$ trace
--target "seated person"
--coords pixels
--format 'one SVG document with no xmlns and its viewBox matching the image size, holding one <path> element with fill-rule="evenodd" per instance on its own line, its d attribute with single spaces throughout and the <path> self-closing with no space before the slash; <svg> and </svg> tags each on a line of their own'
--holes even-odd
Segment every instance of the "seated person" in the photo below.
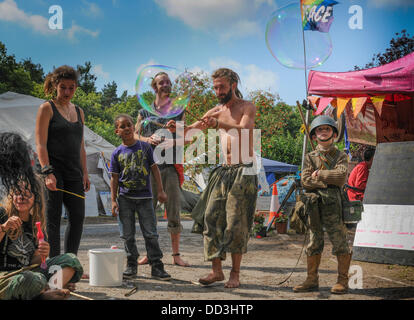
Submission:
<svg viewBox="0 0 414 320">
<path fill-rule="evenodd" d="M 12 188 L 0 206 L 0 300 L 9 300 L 20 299 L 25 300 L 38 299 L 59 300 L 67 298 L 75 288 L 74 283 L 79 281 L 83 273 L 83 268 L 75 255 L 70 253 L 57 256 L 46 260 L 46 266 L 44 270 L 38 266 L 34 268 L 9 277 L 5 277 L 11 271 L 38 264 L 48 257 L 50 249 L 48 242 L 44 241 L 37 241 L 37 230 L 35 226 L 36 222 L 40 222 L 46 240 L 45 223 L 45 202 L 42 181 L 38 177 L 33 181 L 36 185 L 32 187 L 26 183 L 20 183 L 19 190 Z M 49 286 L 48 282 L 52 277 L 53 286 Z M 52 270 L 58 270 L 55 277 Z"/>
<path fill-rule="evenodd" d="M 364 151 L 363 156 L 364 161 L 357 164 L 350 174 L 348 179 L 348 183 L 344 186 L 348 189 L 347 190 L 348 197 L 350 201 L 360 200 L 361 202 L 363 199 L 365 190 L 368 178 L 370 169 L 373 161 L 373 157 L 375 153 L 375 149 L 368 148 Z"/>
</svg>

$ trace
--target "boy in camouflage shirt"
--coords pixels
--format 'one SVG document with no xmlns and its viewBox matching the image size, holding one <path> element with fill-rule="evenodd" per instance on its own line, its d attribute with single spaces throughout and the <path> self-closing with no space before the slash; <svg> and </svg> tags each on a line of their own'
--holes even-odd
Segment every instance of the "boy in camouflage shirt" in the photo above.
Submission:
<svg viewBox="0 0 414 320">
<path fill-rule="evenodd" d="M 324 245 L 324 230 L 326 230 L 333 246 L 332 253 L 337 256 L 338 264 L 338 282 L 331 288 L 332 293 L 342 294 L 348 291 L 348 272 L 351 259 L 351 255 L 347 242 L 347 233 L 342 218 L 341 188 L 346 182 L 348 163 L 347 155 L 343 152 L 338 150 L 333 141 L 339 135 L 335 120 L 328 116 L 319 116 L 312 121 L 310 133 L 311 139 L 317 142 L 316 150 L 306 155 L 302 172 L 302 185 L 307 191 L 306 195 L 311 197 L 313 205 L 309 212 L 310 241 L 306 249 L 307 259 L 307 277 L 305 282 L 293 288 L 294 292 L 306 292 L 318 289 L 318 270 Z"/>
</svg>

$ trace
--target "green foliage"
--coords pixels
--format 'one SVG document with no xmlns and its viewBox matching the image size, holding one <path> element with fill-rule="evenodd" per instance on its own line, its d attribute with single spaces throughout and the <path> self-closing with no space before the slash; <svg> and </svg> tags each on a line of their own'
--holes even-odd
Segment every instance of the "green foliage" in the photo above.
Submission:
<svg viewBox="0 0 414 320">
<path fill-rule="evenodd" d="M 89 93 L 96 92 L 96 88 L 95 83 L 97 79 L 97 77 L 91 73 L 91 71 L 92 67 L 91 62 L 85 62 L 85 66 L 79 65 L 77 66 L 77 70 L 79 74 L 79 85 L 85 93 Z"/>
</svg>

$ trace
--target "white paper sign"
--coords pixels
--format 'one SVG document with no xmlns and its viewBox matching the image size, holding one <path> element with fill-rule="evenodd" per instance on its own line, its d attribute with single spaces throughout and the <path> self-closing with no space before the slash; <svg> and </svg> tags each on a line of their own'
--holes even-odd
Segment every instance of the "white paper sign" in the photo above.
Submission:
<svg viewBox="0 0 414 320">
<path fill-rule="evenodd" d="M 414 250 L 414 206 L 410 205 L 390 205 L 368 204 L 364 204 L 364 212 L 362 212 L 362 218 L 357 226 L 353 245 L 359 247 L 368 247 L 389 249 Z"/>
</svg>

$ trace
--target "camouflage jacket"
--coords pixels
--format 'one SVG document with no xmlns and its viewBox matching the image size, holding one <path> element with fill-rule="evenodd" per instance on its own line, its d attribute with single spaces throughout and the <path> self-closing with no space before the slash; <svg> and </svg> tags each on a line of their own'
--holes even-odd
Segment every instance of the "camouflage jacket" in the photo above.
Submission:
<svg viewBox="0 0 414 320">
<path fill-rule="evenodd" d="M 348 164 L 348 158 L 346 154 L 338 149 L 334 144 L 327 151 L 323 151 L 318 144 L 315 150 L 309 153 L 305 157 L 304 166 L 302 170 L 302 175 L 301 179 L 303 187 L 308 191 L 321 188 L 326 188 L 330 185 L 341 187 L 346 183 Z M 310 175 L 319 168 L 318 176 L 314 178 Z"/>
</svg>

